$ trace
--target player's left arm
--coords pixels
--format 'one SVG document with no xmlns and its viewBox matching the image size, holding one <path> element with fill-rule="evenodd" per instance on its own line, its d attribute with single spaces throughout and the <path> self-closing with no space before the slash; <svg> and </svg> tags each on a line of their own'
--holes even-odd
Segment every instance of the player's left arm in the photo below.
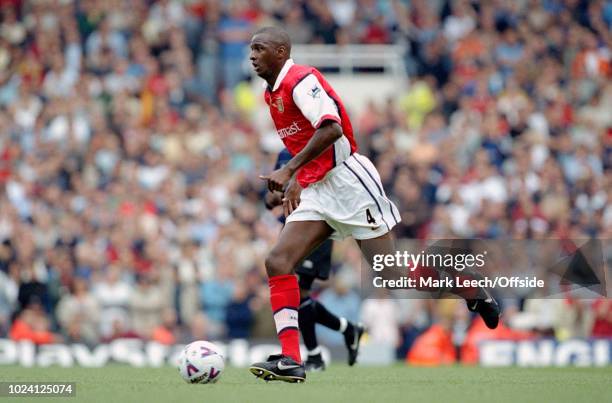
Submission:
<svg viewBox="0 0 612 403">
<path fill-rule="evenodd" d="M 297 154 L 283 167 L 262 178 L 268 180 L 268 187 L 271 191 L 276 190 L 282 191 L 287 183 L 300 168 L 317 157 L 343 135 L 342 129 L 339 124 L 341 121 L 338 109 L 334 101 L 326 92 L 314 74 L 310 74 L 294 88 L 293 97 L 294 102 L 316 130 L 304 148 Z"/>
</svg>

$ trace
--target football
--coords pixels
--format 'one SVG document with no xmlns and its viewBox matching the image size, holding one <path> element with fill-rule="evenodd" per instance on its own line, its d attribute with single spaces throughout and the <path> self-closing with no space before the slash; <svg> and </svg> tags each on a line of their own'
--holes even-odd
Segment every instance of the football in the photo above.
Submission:
<svg viewBox="0 0 612 403">
<path fill-rule="evenodd" d="M 204 384 L 217 382 L 221 375 L 224 369 L 224 359 L 220 349 L 215 344 L 205 341 L 196 341 L 189 344 L 183 349 L 178 358 L 177 367 L 181 376 L 186 382 L 194 384 Z"/>
</svg>

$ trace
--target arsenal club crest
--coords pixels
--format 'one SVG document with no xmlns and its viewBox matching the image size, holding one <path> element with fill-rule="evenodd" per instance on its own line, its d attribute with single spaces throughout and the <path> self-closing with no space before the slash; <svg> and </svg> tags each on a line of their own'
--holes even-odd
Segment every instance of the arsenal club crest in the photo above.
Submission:
<svg viewBox="0 0 612 403">
<path fill-rule="evenodd" d="M 275 98 L 273 103 L 276 108 L 277 108 L 279 112 L 284 112 L 284 107 L 282 99 L 282 97 L 277 97 L 279 98 Z"/>
</svg>

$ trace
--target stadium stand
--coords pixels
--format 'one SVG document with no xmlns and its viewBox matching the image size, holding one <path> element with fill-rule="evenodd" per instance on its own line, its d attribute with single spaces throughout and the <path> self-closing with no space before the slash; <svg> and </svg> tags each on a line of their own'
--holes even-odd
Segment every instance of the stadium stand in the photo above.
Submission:
<svg viewBox="0 0 612 403">
<path fill-rule="evenodd" d="M 271 169 L 278 145 L 261 113 L 261 94 L 243 63 L 249 39 L 256 27 L 272 23 L 286 24 L 296 44 L 316 46 L 323 55 L 340 48 L 358 53 L 381 44 L 395 77 L 406 77 L 410 85 L 395 86 L 395 91 L 354 86 L 360 95 L 352 116 L 362 151 L 376 163 L 386 189 L 399 206 L 403 221 L 396 234 L 410 238 L 477 237 L 494 239 L 591 238 L 609 239 L 612 235 L 612 33 L 612 2 L 570 0 L 478 1 L 324 0 L 260 1 L 168 0 L 1 0 L 0 39 L 0 337 L 44 343 L 57 341 L 93 344 L 126 336 L 170 344 L 194 339 L 265 338 L 275 334 L 269 309 L 263 259 L 281 228 L 275 217 L 262 206 L 263 183 L 256 176 Z M 420 335 L 439 335 L 461 347 L 473 318 L 438 301 L 387 301 L 385 315 L 366 315 L 372 342 L 390 345 L 403 360 Z M 521 332 L 558 337 L 612 337 L 612 303 L 603 297 L 598 300 L 544 300 L 537 310 L 520 300 L 504 300 L 505 319 L 530 312 Z M 352 245 L 340 242 L 335 249 L 335 281 L 320 285 L 317 294 L 330 307 L 356 320 L 371 307 L 358 299 L 355 287 L 359 275 Z M 356 61 L 349 68 L 340 64 L 338 81 L 361 82 L 364 65 Z M 296 46 L 296 59 L 316 56 L 315 48 Z M 341 344 L 333 335 L 321 333 L 322 343 Z M 412 357 L 431 357 L 412 351 Z"/>
</svg>

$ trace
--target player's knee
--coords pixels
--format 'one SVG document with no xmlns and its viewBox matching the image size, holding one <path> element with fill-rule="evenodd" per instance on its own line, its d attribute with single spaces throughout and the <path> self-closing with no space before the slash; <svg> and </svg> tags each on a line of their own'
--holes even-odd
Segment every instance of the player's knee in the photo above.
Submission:
<svg viewBox="0 0 612 403">
<path fill-rule="evenodd" d="M 265 264 L 268 277 L 290 274 L 292 271 L 292 267 L 288 258 L 281 254 L 273 252 L 266 258 Z"/>
</svg>

